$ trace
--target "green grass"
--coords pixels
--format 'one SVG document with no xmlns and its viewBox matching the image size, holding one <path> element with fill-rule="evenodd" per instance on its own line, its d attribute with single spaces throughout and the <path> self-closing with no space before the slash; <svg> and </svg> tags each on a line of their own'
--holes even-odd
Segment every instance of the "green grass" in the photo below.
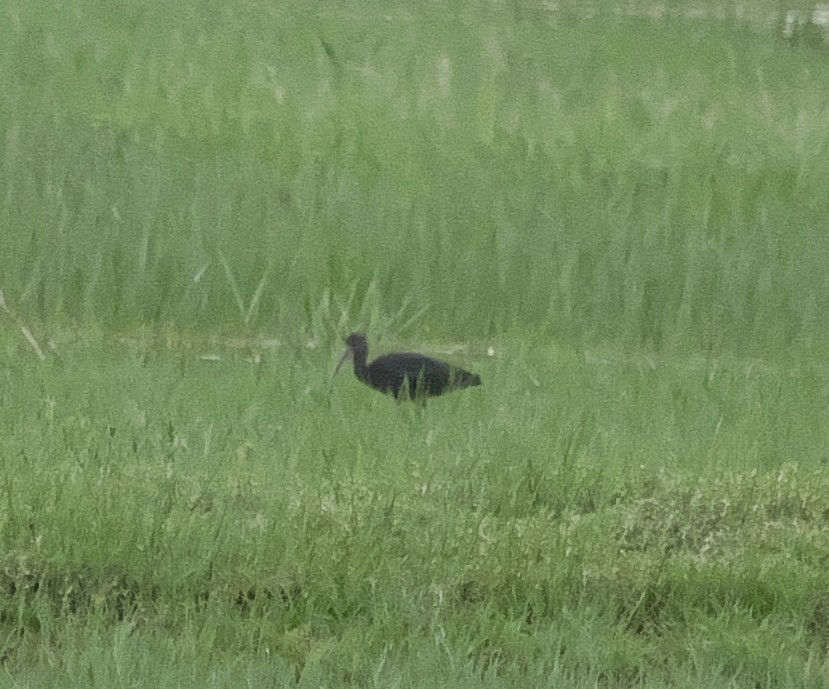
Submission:
<svg viewBox="0 0 829 689">
<path fill-rule="evenodd" d="M 144 2 L 122 7 L 80 0 L 56 4 L 12 2 L 0 10 L 0 288 L 5 299 L 0 319 L 0 687 L 287 686 L 307 687 L 825 687 L 829 681 L 829 425 L 829 343 L 827 53 L 818 41 L 784 42 L 777 3 L 669 2 L 660 21 L 644 1 L 626 15 L 616 3 L 524 3 L 246 3 Z M 375 352 L 404 347 L 433 353 L 480 373 L 485 384 L 415 408 L 378 396 L 347 374 L 328 380 L 345 333 L 365 329 Z M 20 330 L 23 325 L 46 354 L 40 361 Z"/>
<path fill-rule="evenodd" d="M 180 328 L 304 332 L 331 338 L 344 303 L 353 318 L 372 305 L 378 327 L 419 315 L 419 328 L 443 337 L 508 332 L 575 342 L 604 341 L 678 350 L 725 349 L 737 354 L 775 356 L 792 348 L 820 348 L 827 339 L 826 214 L 826 84 L 829 68 L 820 49 L 794 49 L 774 31 L 747 22 L 681 19 L 658 22 L 601 11 L 593 20 L 531 4 L 462 3 L 453 9 L 416 11 L 404 6 L 328 4 L 311 13 L 301 4 L 248 3 L 235 9 L 192 3 L 145 3 L 117 13 L 78 1 L 45 13 L 39 3 L 20 3 L 0 29 L 4 140 L 2 285 L 13 302 L 44 321 L 94 322 L 120 329 L 149 324 Z"/>
<path fill-rule="evenodd" d="M 554 349 L 528 349 L 506 340 L 493 358 L 470 349 L 461 358 L 483 374 L 486 386 L 434 401 L 424 410 L 398 406 L 346 375 L 328 383 L 332 352 L 264 350 L 257 365 L 227 350 L 221 363 L 199 360 L 216 348 L 132 342 L 111 350 L 77 344 L 63 362 L 28 363 L 25 343 L 6 347 L 16 363 L 4 365 L 0 413 L 3 495 L 0 617 L 5 634 L 1 650 L 9 677 L 19 686 L 238 686 L 239 682 L 334 686 L 505 686 L 543 683 L 579 686 L 693 686 L 819 686 L 822 682 L 829 629 L 827 426 L 822 422 L 829 372 L 766 367 L 734 361 L 586 359 Z"/>
</svg>

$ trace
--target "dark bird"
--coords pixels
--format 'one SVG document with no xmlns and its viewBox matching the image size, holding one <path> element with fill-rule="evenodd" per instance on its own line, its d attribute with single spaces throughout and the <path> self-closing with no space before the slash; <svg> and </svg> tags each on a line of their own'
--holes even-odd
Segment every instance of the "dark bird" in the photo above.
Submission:
<svg viewBox="0 0 829 689">
<path fill-rule="evenodd" d="M 482 385 L 480 376 L 427 356 L 415 353 L 392 353 L 381 356 L 368 363 L 368 345 L 365 336 L 359 333 L 353 333 L 346 340 L 346 350 L 334 371 L 332 378 L 349 358 L 353 359 L 355 376 L 362 382 L 381 392 L 391 394 L 399 400 L 407 398 L 425 401 L 427 397 L 440 395 L 451 390 Z"/>
</svg>

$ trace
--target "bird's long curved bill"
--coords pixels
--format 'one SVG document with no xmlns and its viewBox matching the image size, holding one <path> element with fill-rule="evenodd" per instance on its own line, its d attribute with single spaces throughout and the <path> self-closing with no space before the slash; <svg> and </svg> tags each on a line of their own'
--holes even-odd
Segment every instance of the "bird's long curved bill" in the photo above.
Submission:
<svg viewBox="0 0 829 689">
<path fill-rule="evenodd" d="M 350 359 L 353 353 L 349 347 L 344 353 L 338 363 L 332 374 L 331 378 L 333 379 L 337 374 L 345 363 L 347 361 Z"/>
</svg>

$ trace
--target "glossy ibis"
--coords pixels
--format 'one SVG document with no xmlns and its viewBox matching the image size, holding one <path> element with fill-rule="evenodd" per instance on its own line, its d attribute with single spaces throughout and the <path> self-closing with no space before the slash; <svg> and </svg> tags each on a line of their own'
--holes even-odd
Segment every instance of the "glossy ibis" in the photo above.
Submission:
<svg viewBox="0 0 829 689">
<path fill-rule="evenodd" d="M 334 371 L 334 376 L 349 358 L 353 358 L 355 375 L 362 382 L 381 392 L 391 394 L 399 400 L 407 398 L 420 400 L 425 403 L 427 397 L 440 395 L 451 390 L 481 385 L 480 376 L 427 356 L 415 353 L 392 353 L 381 356 L 368 363 L 368 345 L 365 336 L 359 333 L 353 333 L 346 340 L 346 350 Z"/>
</svg>

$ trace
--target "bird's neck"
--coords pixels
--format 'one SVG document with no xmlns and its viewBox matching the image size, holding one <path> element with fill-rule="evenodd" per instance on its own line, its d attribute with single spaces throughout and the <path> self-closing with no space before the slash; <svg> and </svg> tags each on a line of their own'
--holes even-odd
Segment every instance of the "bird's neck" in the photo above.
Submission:
<svg viewBox="0 0 829 689">
<path fill-rule="evenodd" d="M 354 358 L 354 371 L 357 378 L 364 382 L 369 382 L 370 378 L 369 374 L 369 370 L 367 362 L 367 355 L 364 353 L 358 353 Z"/>
</svg>

